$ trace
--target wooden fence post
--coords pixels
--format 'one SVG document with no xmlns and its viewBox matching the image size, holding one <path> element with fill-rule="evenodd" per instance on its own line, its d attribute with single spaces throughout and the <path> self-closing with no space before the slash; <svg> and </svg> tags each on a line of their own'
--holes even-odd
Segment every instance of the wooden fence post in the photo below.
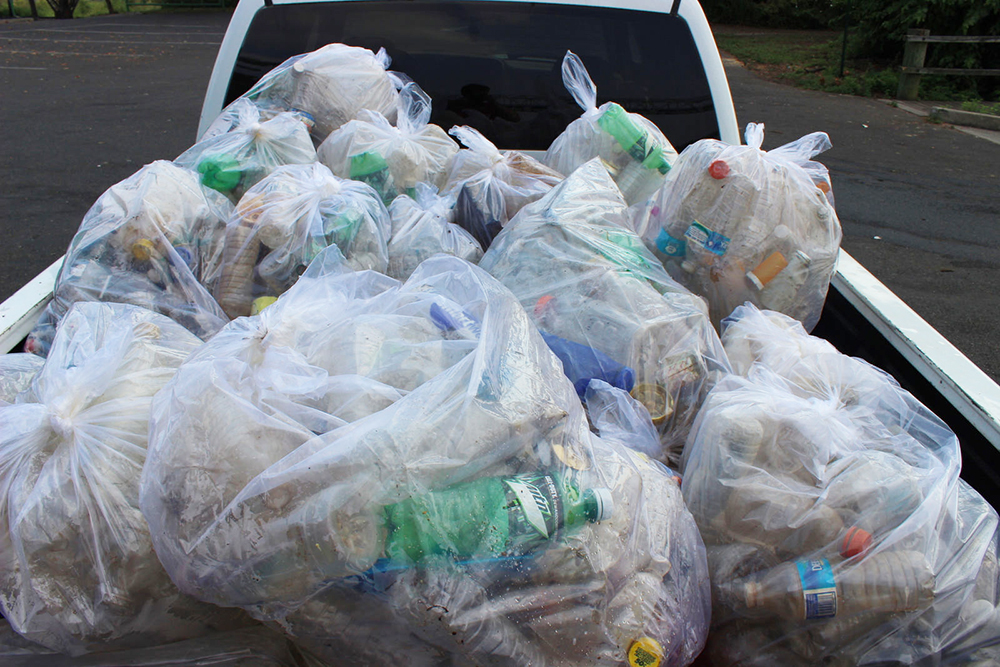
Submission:
<svg viewBox="0 0 1000 667">
<path fill-rule="evenodd" d="M 903 68 L 923 68 L 927 47 L 927 42 L 907 41 L 905 45 L 902 64 Z M 896 97 L 902 100 L 916 100 L 918 96 L 918 91 L 921 74 L 917 74 L 901 72 Z M 908 29 L 907 35 L 928 37 L 931 32 L 927 29 Z"/>
</svg>

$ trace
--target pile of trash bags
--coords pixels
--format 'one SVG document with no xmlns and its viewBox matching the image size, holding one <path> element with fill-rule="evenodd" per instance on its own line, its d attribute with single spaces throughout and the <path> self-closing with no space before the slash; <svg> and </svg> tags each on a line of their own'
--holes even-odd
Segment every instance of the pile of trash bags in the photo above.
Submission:
<svg viewBox="0 0 1000 667">
<path fill-rule="evenodd" d="M 597 158 L 581 166 L 540 200 L 523 208 L 500 234 L 479 264 L 512 290 L 563 364 L 563 368 L 582 397 L 593 377 L 633 394 L 644 406 L 661 435 L 661 445 L 652 455 L 664 462 L 676 465 L 699 405 L 718 377 L 729 372 L 729 365 L 717 334 L 709 321 L 704 302 L 673 280 L 628 225 L 626 202 L 603 164 Z"/>
<path fill-rule="evenodd" d="M 648 218 L 637 215 L 636 225 L 675 279 L 708 301 L 713 321 L 717 325 L 737 307 L 747 301 L 761 308 L 782 312 L 802 322 L 808 332 L 818 321 L 834 269 L 842 234 L 834 207 L 828 169 L 811 158 L 832 146 L 826 133 L 817 132 L 770 151 L 762 151 L 764 125 L 752 123 L 746 129 L 747 146 L 732 146 L 710 138 L 690 145 L 682 153 L 649 206 L 642 210 Z"/>
<path fill-rule="evenodd" d="M 619 664 L 635 641 L 658 647 L 664 664 L 687 664 L 701 649 L 708 623 L 707 569 L 701 542 L 671 474 L 623 446 L 592 434 L 577 393 L 516 299 L 486 272 L 454 257 L 425 260 L 403 285 L 377 272 L 350 272 L 332 247 L 278 301 L 255 318 L 237 320 L 192 355 L 156 400 L 141 502 L 163 564 L 184 591 L 221 606 L 240 606 L 262 620 L 279 623 L 307 648 L 325 658 L 367 664 L 390 659 L 410 665 L 438 664 L 453 654 L 481 664 Z"/>
<path fill-rule="evenodd" d="M 217 609 L 181 593 L 172 583 L 153 550 L 147 523 L 139 509 L 139 482 L 145 459 L 152 398 L 201 341 L 175 322 L 150 310 L 124 304 L 85 302 L 71 308 L 55 336 L 48 357 L 32 378 L 28 396 L 22 391 L 13 403 L 0 408 L 0 470 L 4 492 L 0 498 L 0 513 L 6 530 L 0 531 L 0 609 L 19 635 L 53 650 L 74 654 L 115 647 L 136 647 L 199 636 L 213 629 L 227 629 L 249 621 L 231 610 Z"/>
<path fill-rule="evenodd" d="M 829 343 L 809 336 L 799 323 L 777 312 L 762 312 L 747 303 L 724 322 L 723 340 L 736 372 L 716 385 L 700 412 L 684 455 L 684 496 L 706 542 L 713 583 L 712 631 L 706 653 L 712 665 L 915 664 L 949 653 L 971 658 L 960 646 L 974 635 L 997 644 L 997 512 L 960 479 L 959 441 L 947 427 L 886 374 L 862 361 L 841 355 Z"/>
<path fill-rule="evenodd" d="M 67 251 L 53 290 L 53 297 L 27 340 L 26 351 L 45 356 L 61 320 L 74 303 L 90 301 L 126 303 L 154 310 L 171 318 L 202 339 L 211 337 L 229 320 L 206 286 L 210 277 L 221 268 L 227 222 L 232 212 L 232 204 L 220 193 L 202 186 L 196 173 L 166 161 L 156 161 L 140 169 L 137 173 L 106 191 L 86 214 Z"/>
<path fill-rule="evenodd" d="M 748 126 L 746 147 L 698 141 L 679 156 L 656 126 L 612 101 L 597 107 L 596 86 L 572 52 L 562 62 L 563 82 L 584 110 L 540 159 L 498 148 L 472 128 L 430 125 L 430 98 L 404 74 L 390 72 L 388 54 L 333 43 L 285 62 L 227 107 L 199 142 L 172 162 L 156 161 L 101 195 L 72 241 L 49 304 L 21 353 L 0 359 L 0 613 L 0 663 L 13 666 L 240 665 L 323 667 L 344 664 L 661 667 L 772 664 L 987 664 L 1000 659 L 997 513 L 957 476 L 961 465 L 955 434 L 886 375 L 808 335 L 823 305 L 840 239 L 828 172 L 811 158 L 830 145 L 822 132 L 764 153 L 761 126 Z"/>
</svg>

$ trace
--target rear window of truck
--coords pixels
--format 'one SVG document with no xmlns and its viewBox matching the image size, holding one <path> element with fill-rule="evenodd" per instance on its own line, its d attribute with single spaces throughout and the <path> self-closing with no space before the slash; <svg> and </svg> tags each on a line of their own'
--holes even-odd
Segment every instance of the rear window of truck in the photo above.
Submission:
<svg viewBox="0 0 1000 667">
<path fill-rule="evenodd" d="M 598 104 L 611 100 L 655 122 L 678 151 L 698 139 L 720 137 L 710 90 L 698 50 L 685 21 L 672 14 L 606 8 L 514 2 L 408 0 L 404 1 L 348 1 L 276 5 L 262 8 L 254 18 L 243 43 L 227 92 L 226 104 L 245 92 L 265 73 L 288 58 L 336 42 L 377 50 L 384 47 L 392 59 L 391 69 L 407 74 L 429 94 L 433 101 L 432 122 L 447 129 L 455 125 L 473 126 L 501 148 L 543 150 L 582 112 L 564 88 L 561 77 L 561 63 L 567 48 L 581 57 L 597 87 Z"/>
</svg>

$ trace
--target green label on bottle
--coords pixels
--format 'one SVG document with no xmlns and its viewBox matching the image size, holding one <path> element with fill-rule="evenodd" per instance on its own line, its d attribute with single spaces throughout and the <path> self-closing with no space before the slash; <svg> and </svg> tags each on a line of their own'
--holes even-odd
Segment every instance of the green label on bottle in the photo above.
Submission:
<svg viewBox="0 0 1000 667">
<path fill-rule="evenodd" d="M 562 499 L 552 475 L 521 475 L 504 480 L 508 490 L 509 505 L 510 547 L 515 551 L 524 553 L 526 543 L 553 540 L 564 522 Z"/>
</svg>

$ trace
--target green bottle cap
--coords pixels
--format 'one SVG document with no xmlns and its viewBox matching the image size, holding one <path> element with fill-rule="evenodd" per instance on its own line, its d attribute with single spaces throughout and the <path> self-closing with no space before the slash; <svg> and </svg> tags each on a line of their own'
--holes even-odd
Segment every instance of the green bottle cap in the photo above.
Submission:
<svg viewBox="0 0 1000 667">
<path fill-rule="evenodd" d="M 610 489 L 606 488 L 596 488 L 587 490 L 584 494 L 583 501 L 585 506 L 584 511 L 587 520 L 591 522 L 599 522 L 610 519 L 613 515 L 614 511 L 614 501 Z"/>
<path fill-rule="evenodd" d="M 201 181 L 205 186 L 221 192 L 227 192 L 234 189 L 239 183 L 242 177 L 242 171 L 238 161 L 228 155 L 221 155 L 204 158 L 198 165 L 197 170 L 202 176 Z"/>
</svg>

